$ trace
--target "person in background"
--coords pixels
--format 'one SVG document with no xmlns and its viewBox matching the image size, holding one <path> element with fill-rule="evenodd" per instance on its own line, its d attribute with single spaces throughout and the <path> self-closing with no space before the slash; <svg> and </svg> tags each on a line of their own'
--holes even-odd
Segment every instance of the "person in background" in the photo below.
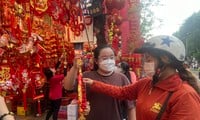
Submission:
<svg viewBox="0 0 200 120">
<path fill-rule="evenodd" d="M 130 67 L 128 63 L 124 61 L 123 61 L 117 64 L 117 71 L 123 73 L 125 75 L 127 75 L 125 76 L 129 79 L 130 83 L 133 83 L 134 84 L 137 80 L 135 72 L 131 71 L 130 72 Z"/>
<path fill-rule="evenodd" d="M 91 90 L 98 93 L 103 93 L 119 99 L 137 100 L 136 105 L 136 114 L 137 120 L 196 120 L 200 120 L 200 89 L 198 80 L 194 77 L 192 73 L 185 68 L 184 67 L 185 49 L 184 45 L 181 40 L 173 36 L 161 35 L 153 37 L 145 43 L 141 48 L 136 50 L 136 52 L 143 53 L 144 55 L 145 62 L 153 63 L 154 71 L 155 71 L 153 76 L 150 80 L 148 77 L 138 81 L 137 83 L 122 87 L 114 86 L 110 85 L 88 78 L 83 78 L 84 82 L 89 85 Z"/>
<path fill-rule="evenodd" d="M 135 72 L 131 71 L 130 72 L 130 67 L 128 63 L 124 61 L 123 61 L 119 63 L 118 62 L 116 72 L 119 72 L 123 74 L 128 78 L 130 83 L 133 84 L 135 84 L 137 82 L 136 78 L 137 80 Z M 124 107 L 125 108 L 123 104 L 122 103 L 122 107 L 124 114 L 123 112 L 124 115 L 124 117 L 125 119 L 127 114 L 126 111 L 124 111 Z M 134 119 L 136 120 L 136 113 L 135 112 L 137 111 L 133 110 L 135 118 Z"/>
<path fill-rule="evenodd" d="M 61 63 L 61 61 L 64 57 L 64 56 L 63 54 L 57 63 L 55 67 L 56 68 L 48 68 L 50 67 L 44 68 L 44 73 L 48 82 L 49 82 L 49 86 L 50 88 L 49 92 L 49 96 L 51 107 L 46 116 L 46 120 L 50 120 L 49 119 L 53 113 L 53 120 L 57 120 L 59 109 L 61 104 L 62 96 L 62 92 L 63 84 L 62 82 L 66 74 L 67 74 L 66 65 L 64 67 L 64 74 L 56 74 L 56 71 Z"/>
<path fill-rule="evenodd" d="M 11 111 L 10 113 L 5 102 L 4 97 L 0 96 L 0 106 L 1 104 L 0 113 L 0 120 L 15 120 L 14 117 L 13 113 Z"/>
<path fill-rule="evenodd" d="M 126 76 L 120 73 L 115 72 L 115 56 L 114 52 L 110 46 L 106 45 L 102 45 L 94 49 L 94 67 L 92 71 L 87 71 L 83 73 L 83 77 L 86 77 L 109 84 L 113 85 L 122 86 L 130 84 L 129 81 Z M 123 101 L 115 99 L 115 98 L 102 94 L 95 93 L 92 91 L 86 86 L 86 90 L 87 100 L 89 101 L 90 105 L 90 111 L 88 115 L 86 116 L 86 120 L 122 120 L 123 118 L 121 106 L 121 104 Z M 74 63 L 64 80 L 64 86 L 66 90 L 71 90 L 76 89 L 75 81 L 76 81 L 78 69 L 80 67 L 77 63 L 77 59 L 75 57 Z M 128 120 L 134 120 L 134 111 L 133 113 L 134 107 L 134 102 L 132 101 L 125 100 L 126 108 L 128 112 Z"/>
</svg>

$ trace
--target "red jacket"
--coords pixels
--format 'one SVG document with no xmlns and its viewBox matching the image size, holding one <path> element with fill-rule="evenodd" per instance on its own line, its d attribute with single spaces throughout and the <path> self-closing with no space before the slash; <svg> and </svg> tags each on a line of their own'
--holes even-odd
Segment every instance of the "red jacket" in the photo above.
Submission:
<svg viewBox="0 0 200 120">
<path fill-rule="evenodd" d="M 64 79 L 64 75 L 62 74 L 60 75 L 54 75 L 50 80 L 50 85 L 49 98 L 52 100 L 60 99 L 62 96 L 62 80 Z"/>
<path fill-rule="evenodd" d="M 111 96 L 121 99 L 137 100 L 136 101 L 136 114 L 137 120 L 155 120 L 155 119 L 165 100 L 168 95 L 169 91 L 174 91 L 167 105 L 166 109 L 163 114 L 161 119 L 164 120 L 200 120 L 200 97 L 196 91 L 189 85 L 181 80 L 178 74 L 176 74 L 162 81 L 161 81 L 156 84 L 154 88 L 151 87 L 151 81 L 152 80 L 148 79 L 141 80 L 134 84 L 128 85 L 130 86 L 121 87 L 113 86 L 109 85 L 96 81 L 95 80 L 91 87 L 93 91 L 104 93 Z"/>
</svg>

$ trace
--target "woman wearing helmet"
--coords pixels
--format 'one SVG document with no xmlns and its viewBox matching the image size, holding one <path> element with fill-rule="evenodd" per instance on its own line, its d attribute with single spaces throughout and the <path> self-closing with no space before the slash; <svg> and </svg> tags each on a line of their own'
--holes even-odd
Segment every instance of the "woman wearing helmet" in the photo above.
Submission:
<svg viewBox="0 0 200 120">
<path fill-rule="evenodd" d="M 84 78 L 84 81 L 91 86 L 91 89 L 97 92 L 101 92 L 119 99 L 123 99 L 136 100 L 136 114 L 137 120 L 160 120 L 158 119 L 167 120 L 200 120 L 200 89 L 199 84 L 196 78 L 184 67 L 185 49 L 184 45 L 177 37 L 171 36 L 162 35 L 160 36 L 156 36 L 152 38 L 145 43 L 142 48 L 136 50 L 136 52 L 143 53 L 145 57 L 145 62 L 150 63 L 154 66 L 154 73 L 152 78 L 143 78 L 143 80 L 140 80 L 135 84 L 123 87 L 112 86 L 96 81 L 86 78 Z"/>
</svg>

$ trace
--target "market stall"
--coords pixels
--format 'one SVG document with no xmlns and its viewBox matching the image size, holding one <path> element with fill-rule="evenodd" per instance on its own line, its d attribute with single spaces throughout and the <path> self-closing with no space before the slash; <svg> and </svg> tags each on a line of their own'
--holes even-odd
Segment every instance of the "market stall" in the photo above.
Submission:
<svg viewBox="0 0 200 120">
<path fill-rule="evenodd" d="M 10 110 L 20 115 L 28 115 L 31 110 L 30 108 L 33 103 L 36 107 L 35 111 L 39 117 L 46 108 L 45 104 L 41 105 L 41 101 L 45 103 L 47 98 L 46 94 L 48 87 L 43 72 L 43 68 L 49 66 L 54 66 L 61 55 L 62 54 L 66 55 L 65 60 L 60 69 L 64 67 L 70 68 L 73 62 L 75 52 L 79 52 L 79 54 L 83 55 L 82 60 L 85 66 L 80 70 L 79 75 L 80 93 L 84 93 L 84 88 L 81 87 L 81 73 L 82 71 L 91 69 L 92 49 L 98 45 L 98 43 L 103 43 L 98 38 L 99 33 L 105 35 L 105 42 L 111 45 L 117 53 L 118 60 L 124 59 L 133 64 L 133 67 L 139 67 L 134 69 L 138 70 L 138 76 L 140 73 L 139 69 L 140 65 L 141 56 L 137 55 L 127 56 L 133 53 L 133 49 L 140 46 L 142 44 L 140 34 L 138 10 L 136 10 L 139 4 L 139 1 L 125 0 L 104 0 L 96 1 L 90 0 L 86 1 L 82 0 L 5 0 L 0 2 L 0 28 L 0 94 L 5 97 Z M 103 33 L 102 28 L 95 24 L 95 20 L 101 15 L 105 15 L 105 23 L 103 26 Z M 83 104 L 83 109 L 86 101 L 84 100 L 79 104 Z M 77 50 L 77 45 L 82 48 Z M 130 60 L 134 56 L 134 61 Z"/>
</svg>

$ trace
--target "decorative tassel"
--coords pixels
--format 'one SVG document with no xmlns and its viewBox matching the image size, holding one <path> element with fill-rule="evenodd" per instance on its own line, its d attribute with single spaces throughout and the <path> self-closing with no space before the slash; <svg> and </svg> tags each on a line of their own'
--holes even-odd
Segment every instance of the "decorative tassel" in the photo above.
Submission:
<svg viewBox="0 0 200 120">
<path fill-rule="evenodd" d="M 84 110 L 85 112 L 87 102 L 86 97 L 86 92 L 85 88 L 86 90 L 85 85 L 83 82 L 82 75 L 82 69 L 81 68 L 82 62 L 80 58 L 78 61 L 77 60 L 79 67 L 80 65 L 78 73 L 78 96 L 79 110 L 79 116 L 78 120 L 86 120 L 86 118 L 84 116 Z"/>
</svg>

